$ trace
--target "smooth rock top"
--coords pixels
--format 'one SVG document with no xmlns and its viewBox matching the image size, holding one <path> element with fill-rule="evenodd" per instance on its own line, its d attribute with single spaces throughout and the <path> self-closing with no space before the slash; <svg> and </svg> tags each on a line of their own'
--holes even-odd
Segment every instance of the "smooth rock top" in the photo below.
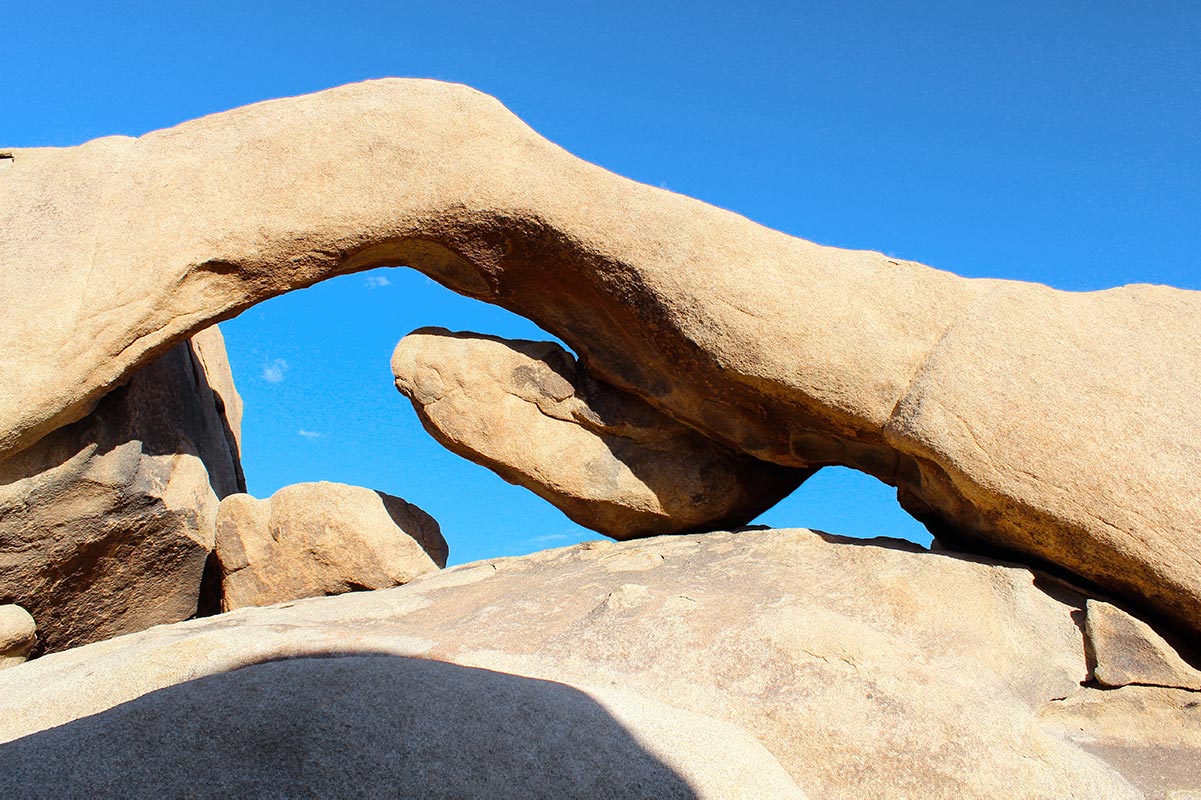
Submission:
<svg viewBox="0 0 1201 800">
<path fill-rule="evenodd" d="M 578 523 L 617 539 L 734 527 L 745 524 L 793 490 L 812 472 L 763 462 L 730 449 L 671 419 L 640 399 L 589 376 L 562 347 L 552 342 L 515 341 L 426 327 L 403 337 L 391 357 L 397 388 L 411 400 L 426 430 L 449 449 L 544 497 Z"/>
<path fill-rule="evenodd" d="M 318 787 L 342 779 L 341 795 L 391 794 L 385 781 L 458 780 L 496 764 L 507 771 L 513 746 L 558 754 L 551 765 L 536 761 L 498 790 L 526 796 L 592 797 L 593 782 L 614 775 L 588 755 L 618 753 L 632 774 L 664 778 L 653 787 L 678 786 L 657 761 L 702 797 L 898 798 L 1142 798 L 1201 788 L 1201 693 L 1151 687 L 1095 688 L 1077 621 L 1085 597 L 1046 577 L 1014 565 L 935 554 L 893 539 L 853 540 L 797 530 L 659 537 L 622 543 L 604 541 L 433 572 L 396 589 L 303 600 L 284 607 L 242 609 L 43 657 L 0 680 L 0 770 L 12 788 L 121 786 L 127 797 L 162 797 L 183 784 L 206 788 L 215 763 L 229 765 L 213 777 L 219 787 L 260 777 L 290 781 L 285 764 Z M 420 765 L 445 762 L 436 748 L 410 760 L 421 741 L 451 742 L 457 739 L 477 753 L 431 775 Z M 300 664 L 232 670 L 292 658 Z M 109 757 L 127 742 L 137 759 Z M 432 738 L 416 740 L 409 733 L 424 728 Z"/>
<path fill-rule="evenodd" d="M 23 608 L 14 604 L 0 605 L 0 669 L 17 665 L 24 662 L 33 650 L 37 640 L 37 629 L 35 619 Z"/>
<path fill-rule="evenodd" d="M 904 507 L 960 546 L 988 546 L 1055 563 L 1201 633 L 1201 416 L 1201 293 L 1143 285 L 1075 295 L 1027 283 L 966 279 L 882 254 L 817 246 L 682 196 L 629 181 L 575 158 L 539 136 L 492 98 L 462 86 L 415 80 L 382 80 L 247 107 L 134 138 L 110 137 L 72 148 L 17 148 L 0 179 L 0 295 L 9 300 L 0 333 L 0 459 L 86 414 L 112 386 L 184 338 L 263 299 L 339 274 L 387 265 L 408 264 L 457 291 L 522 313 L 573 348 L 594 375 L 738 450 L 789 467 L 847 464 L 896 485 Z"/>
<path fill-rule="evenodd" d="M 289 485 L 263 501 L 244 493 L 223 499 L 217 512 L 215 559 L 209 566 L 213 593 L 219 594 L 221 610 L 274 604 L 306 597 L 338 594 L 349 591 L 377 589 L 401 585 L 420 575 L 444 567 L 449 552 L 435 520 L 419 508 L 393 496 L 360 487 L 324 482 Z"/>
</svg>

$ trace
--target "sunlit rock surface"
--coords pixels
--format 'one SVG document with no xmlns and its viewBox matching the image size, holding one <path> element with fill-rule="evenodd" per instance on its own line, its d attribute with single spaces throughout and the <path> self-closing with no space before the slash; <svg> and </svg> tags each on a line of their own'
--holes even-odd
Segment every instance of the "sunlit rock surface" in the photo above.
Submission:
<svg viewBox="0 0 1201 800">
<path fill-rule="evenodd" d="M 245 606 L 262 606 L 302 598 L 397 586 L 445 565 L 449 551 L 436 521 L 419 508 L 399 498 L 360 487 L 324 482 L 289 485 L 262 501 L 244 493 L 226 497 L 218 507 L 214 556 L 210 564 L 211 592 L 219 596 L 220 610 L 226 611 Z"/>
<path fill-rule="evenodd" d="M 0 669 L 15 666 L 26 661 L 36 645 L 36 622 L 26 610 L 15 604 L 0 605 Z"/>
<path fill-rule="evenodd" d="M 51 656 L 0 673 L 0 754 L 7 787 L 64 787 L 83 795 L 116 781 L 128 797 L 161 797 L 181 786 L 219 786 L 240 794 L 268 779 L 342 786 L 342 795 L 386 792 L 384 780 L 404 787 L 473 786 L 495 766 L 499 796 L 595 796 L 596 787 L 625 786 L 613 763 L 650 781 L 628 796 L 875 798 L 1142 798 L 1201 787 L 1201 695 L 1181 689 L 1095 689 L 1080 624 L 1087 598 L 1062 584 L 1018 566 L 927 552 L 894 539 L 850 540 L 797 529 L 662 537 L 623 543 L 601 542 L 443 570 L 394 589 L 306 600 L 166 626 Z M 532 753 L 557 752 L 556 764 L 513 771 L 513 742 Z M 498 745 L 447 767 L 441 746 Z"/>
</svg>

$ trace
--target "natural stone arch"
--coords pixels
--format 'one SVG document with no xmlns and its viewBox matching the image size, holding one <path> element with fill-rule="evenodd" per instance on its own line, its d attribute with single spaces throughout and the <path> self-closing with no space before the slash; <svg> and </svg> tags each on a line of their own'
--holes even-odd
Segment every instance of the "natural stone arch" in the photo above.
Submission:
<svg viewBox="0 0 1201 800">
<path fill-rule="evenodd" d="M 0 290 L 18 306 L 0 329 L 0 455 L 14 452 L 84 413 L 112 386 L 189 334 L 269 297 L 339 274 L 405 262 L 456 291 L 504 306 L 537 322 L 579 352 L 587 369 L 712 437 L 762 459 L 790 466 L 850 465 L 898 486 L 905 506 L 958 538 L 980 540 L 1057 564 L 1201 630 L 1201 503 L 1196 398 L 1201 396 L 1201 298 L 1195 293 L 1145 285 L 1078 295 L 1015 282 L 970 280 L 875 253 L 830 249 L 772 231 L 698 201 L 628 181 L 573 157 L 540 137 L 491 98 L 459 85 L 389 79 L 243 108 L 134 139 L 111 137 L 70 149 L 18 149 L 0 180 Z"/>
</svg>

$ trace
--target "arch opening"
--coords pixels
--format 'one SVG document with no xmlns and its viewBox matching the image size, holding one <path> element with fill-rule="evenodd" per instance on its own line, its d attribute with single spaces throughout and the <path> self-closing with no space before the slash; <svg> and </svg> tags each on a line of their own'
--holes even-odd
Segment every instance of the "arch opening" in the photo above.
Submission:
<svg viewBox="0 0 1201 800">
<path fill-rule="evenodd" d="M 451 565 L 492 557 L 518 555 L 596 538 L 600 535 L 575 523 L 548 502 L 442 447 L 422 427 L 408 401 L 394 389 L 388 361 L 397 342 L 410 331 L 428 325 L 493 334 L 508 338 L 561 341 L 525 318 L 497 306 L 456 294 L 413 268 L 385 267 L 340 276 L 262 302 L 221 324 L 237 386 L 245 401 L 242 459 L 250 494 L 265 498 L 288 484 L 325 480 L 361 486 L 402 497 L 424 509 L 438 521 L 449 544 Z M 850 469 L 830 468 L 820 472 L 754 522 L 775 527 L 811 527 L 853 537 L 893 536 L 928 545 L 926 530 L 898 507 L 889 487 Z"/>
</svg>

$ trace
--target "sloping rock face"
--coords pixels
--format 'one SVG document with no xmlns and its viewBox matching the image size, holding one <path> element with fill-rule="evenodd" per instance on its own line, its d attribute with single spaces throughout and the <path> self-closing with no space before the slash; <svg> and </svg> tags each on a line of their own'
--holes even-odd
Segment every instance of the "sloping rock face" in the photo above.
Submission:
<svg viewBox="0 0 1201 800">
<path fill-rule="evenodd" d="M 403 337 L 391 359 L 397 388 L 410 399 L 425 428 L 447 448 L 546 498 L 577 523 L 620 540 L 659 534 L 730 528 L 745 524 L 794 490 L 812 472 L 769 464 L 730 449 L 667 416 L 635 396 L 616 389 L 577 369 L 575 359 L 557 343 L 507 340 L 428 327 Z"/>
<path fill-rule="evenodd" d="M 1189 665 L 1145 623 L 1113 605 L 1097 600 L 1088 600 L 1085 631 L 1094 663 L 1093 674 L 1099 684 L 1113 688 L 1136 685 L 1185 688 L 1201 692 L 1201 672 Z"/>
<path fill-rule="evenodd" d="M 102 399 L 90 415 L 49 435 L 33 446 L 0 462 L 0 603 L 19 603 L 35 617 L 44 648 L 56 650 L 187 618 L 196 612 L 202 570 L 213 543 L 218 498 L 244 489 L 238 446 L 241 401 L 233 387 L 221 335 L 215 327 L 181 343 Z"/>
<path fill-rule="evenodd" d="M 469 742 L 519 737 L 538 753 L 552 735 L 570 771 L 580 757 L 562 726 L 559 705 L 504 683 L 512 676 L 549 682 L 586 695 L 701 797 L 928 798 L 1140 798 L 1201 787 L 1201 694 L 1180 689 L 1135 687 L 1103 691 L 1092 682 L 1080 625 L 1085 598 L 1063 585 L 1016 566 L 929 553 L 896 540 L 852 540 L 796 530 L 664 537 L 625 543 L 595 542 L 519 558 L 480 562 L 427 575 L 397 589 L 306 600 L 281 608 L 249 609 L 164 627 L 40 659 L 0 674 L 0 742 L 0 772 L 19 777 L 8 786 L 69 785 L 83 793 L 101 780 L 119 784 L 130 797 L 162 796 L 185 780 L 198 787 L 230 751 L 231 774 L 246 782 L 299 763 L 316 786 L 331 776 L 345 776 L 344 795 L 389 793 L 377 777 L 420 772 L 433 747 L 414 757 L 406 735 L 411 703 L 439 681 L 414 677 L 404 657 L 491 671 L 496 690 L 467 693 L 468 710 L 441 717 L 454 733 L 464 716 L 480 729 Z M 590 797 L 591 783 L 559 783 L 548 796 L 541 768 L 512 776 L 514 796 Z M 349 703 L 314 740 L 287 733 L 322 728 L 321 714 L 296 712 L 324 689 Z M 112 759 L 107 737 L 129 731 L 134 758 Z M 608 720 L 576 706 L 599 738 L 617 734 Z M 520 697 L 546 712 L 512 722 L 509 710 Z M 172 770 L 148 769 L 142 756 L 161 752 L 165 741 Z M 292 668 L 267 661 L 369 655 Z M 457 671 L 430 663 L 426 670 L 461 688 Z M 263 725 L 246 724 L 240 697 L 262 712 Z M 490 760 L 476 758 L 454 771 L 488 770 Z M 251 753 L 270 752 L 272 764 L 246 765 Z M 599 753 L 614 752 L 623 742 L 593 742 Z M 215 743 L 212 730 L 233 731 L 233 742 Z M 68 751 L 98 769 L 74 769 Z M 500 746 L 496 759 L 507 777 L 508 752 Z M 288 695 L 270 709 L 270 694 Z M 589 781 L 587 767 L 571 780 Z"/>
<path fill-rule="evenodd" d="M 398 586 L 445 565 L 449 551 L 436 521 L 422 510 L 399 498 L 359 487 L 323 482 L 286 486 L 264 501 L 243 493 L 225 497 L 217 510 L 215 559 L 209 566 L 217 571 L 221 610 L 274 604 L 300 598 Z"/>
<path fill-rule="evenodd" d="M 1034 284 L 968 279 L 878 254 L 823 247 L 768 230 L 732 213 L 615 176 L 543 140 L 493 99 L 465 87 L 427 81 L 385 80 L 251 106 L 132 139 L 113 136 L 68 149 L 18 148 L 0 180 L 0 293 L 12 300 L 0 331 L 0 453 L 11 455 L 86 413 L 108 388 L 194 332 L 269 297 L 339 274 L 385 265 L 410 264 L 458 292 L 505 306 L 534 320 L 578 353 L 592 374 L 738 450 L 788 467 L 848 464 L 896 485 L 904 505 L 945 537 L 975 546 L 985 543 L 1058 564 L 1201 632 L 1201 438 L 1195 400 L 1201 395 L 1201 294 L 1150 285 L 1071 295 Z"/>
</svg>

